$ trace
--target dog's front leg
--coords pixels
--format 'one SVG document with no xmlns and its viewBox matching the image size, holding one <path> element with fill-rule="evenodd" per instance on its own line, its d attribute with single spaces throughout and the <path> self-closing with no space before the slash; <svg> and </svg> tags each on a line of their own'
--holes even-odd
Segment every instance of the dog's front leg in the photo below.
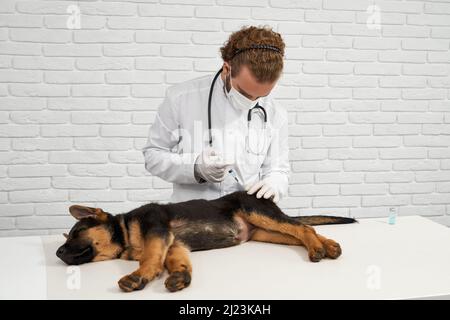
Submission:
<svg viewBox="0 0 450 320">
<path fill-rule="evenodd" d="M 172 233 L 165 234 L 153 234 L 147 235 L 145 240 L 141 258 L 139 261 L 140 267 L 132 273 L 121 278 L 118 283 L 121 289 L 126 292 L 143 289 L 147 283 L 159 275 L 164 271 L 164 263 L 167 252 L 173 241 L 174 237 Z"/>
<path fill-rule="evenodd" d="M 180 241 L 175 240 L 171 247 L 170 247 L 165 260 L 165 265 L 169 273 L 169 277 L 165 280 L 165 285 L 168 290 L 172 292 L 184 289 L 190 285 L 192 273 L 192 266 L 190 261 L 189 256 L 190 249 Z"/>
</svg>

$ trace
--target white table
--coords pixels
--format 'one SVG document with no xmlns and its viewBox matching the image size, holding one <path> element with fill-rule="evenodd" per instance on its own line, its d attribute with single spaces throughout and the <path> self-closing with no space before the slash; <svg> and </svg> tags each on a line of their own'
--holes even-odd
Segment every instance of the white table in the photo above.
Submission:
<svg viewBox="0 0 450 320">
<path fill-rule="evenodd" d="M 359 224 L 316 227 L 318 232 L 338 241 L 343 249 L 343 255 L 337 260 L 323 260 L 318 263 L 309 263 L 305 248 L 300 247 L 251 242 L 236 247 L 192 253 L 193 277 L 190 287 L 176 293 L 167 292 L 163 283 L 167 273 L 147 286 L 144 290 L 125 294 L 118 289 L 117 280 L 137 267 L 137 262 L 117 260 L 85 264 L 75 268 L 64 265 L 55 255 L 56 248 L 65 241 L 62 236 L 0 238 L 0 298 L 19 299 L 335 299 L 373 299 L 398 299 L 450 295 L 450 229 L 422 217 L 398 217 L 396 225 L 387 225 L 387 219 L 362 219 Z"/>
</svg>

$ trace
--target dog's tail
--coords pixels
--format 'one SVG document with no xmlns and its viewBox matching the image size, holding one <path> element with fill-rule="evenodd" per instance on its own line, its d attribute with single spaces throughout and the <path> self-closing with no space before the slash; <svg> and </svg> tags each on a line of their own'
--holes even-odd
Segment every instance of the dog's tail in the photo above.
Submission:
<svg viewBox="0 0 450 320">
<path fill-rule="evenodd" d="M 302 216 L 290 217 L 306 225 L 316 226 L 317 225 L 343 224 L 349 224 L 357 222 L 357 220 L 353 218 L 343 217 L 331 216 L 319 215 L 316 215 L 312 216 Z"/>
</svg>

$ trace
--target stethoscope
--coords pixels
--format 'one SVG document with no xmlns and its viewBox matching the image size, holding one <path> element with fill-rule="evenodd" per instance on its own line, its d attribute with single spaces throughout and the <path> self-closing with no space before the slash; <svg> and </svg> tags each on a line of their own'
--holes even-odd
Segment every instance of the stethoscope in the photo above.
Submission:
<svg viewBox="0 0 450 320">
<path fill-rule="evenodd" d="M 262 146 L 261 150 L 253 150 L 250 146 L 250 124 L 252 120 L 252 113 L 258 110 L 262 111 L 263 115 L 263 130 L 266 131 L 267 119 L 267 115 L 266 110 L 258 103 L 254 107 L 249 110 L 247 116 L 247 126 L 246 147 L 246 151 L 256 155 L 260 155 L 264 154 L 264 152 L 266 145 L 266 136 L 267 135 L 263 134 L 264 138 L 264 142 Z M 223 70 L 223 68 L 221 68 L 214 77 L 210 87 L 209 93 L 208 104 L 208 122 L 209 142 L 209 146 L 212 147 L 213 137 L 212 139 L 211 122 L 211 111 L 212 97 L 215 83 L 217 79 Z"/>
</svg>

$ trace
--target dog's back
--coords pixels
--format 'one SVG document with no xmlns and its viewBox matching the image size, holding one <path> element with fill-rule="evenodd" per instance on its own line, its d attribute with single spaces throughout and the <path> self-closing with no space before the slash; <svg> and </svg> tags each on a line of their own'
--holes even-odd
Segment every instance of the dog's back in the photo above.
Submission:
<svg viewBox="0 0 450 320">
<path fill-rule="evenodd" d="M 214 249 L 237 245 L 248 240 L 251 236 L 254 229 L 252 225 L 239 217 L 238 212 L 254 212 L 265 216 L 271 219 L 282 222 L 287 217 L 277 205 L 268 199 L 258 199 L 253 195 L 249 195 L 244 191 L 238 191 L 213 200 L 196 199 L 177 203 L 159 204 L 149 204 L 136 209 L 127 214 L 127 219 L 138 219 L 143 233 L 159 224 L 161 228 L 169 228 L 176 238 L 189 246 L 192 251 Z M 354 223 L 354 219 L 344 217 L 322 216 L 298 216 L 293 218 L 300 223 L 311 225 Z"/>
</svg>

